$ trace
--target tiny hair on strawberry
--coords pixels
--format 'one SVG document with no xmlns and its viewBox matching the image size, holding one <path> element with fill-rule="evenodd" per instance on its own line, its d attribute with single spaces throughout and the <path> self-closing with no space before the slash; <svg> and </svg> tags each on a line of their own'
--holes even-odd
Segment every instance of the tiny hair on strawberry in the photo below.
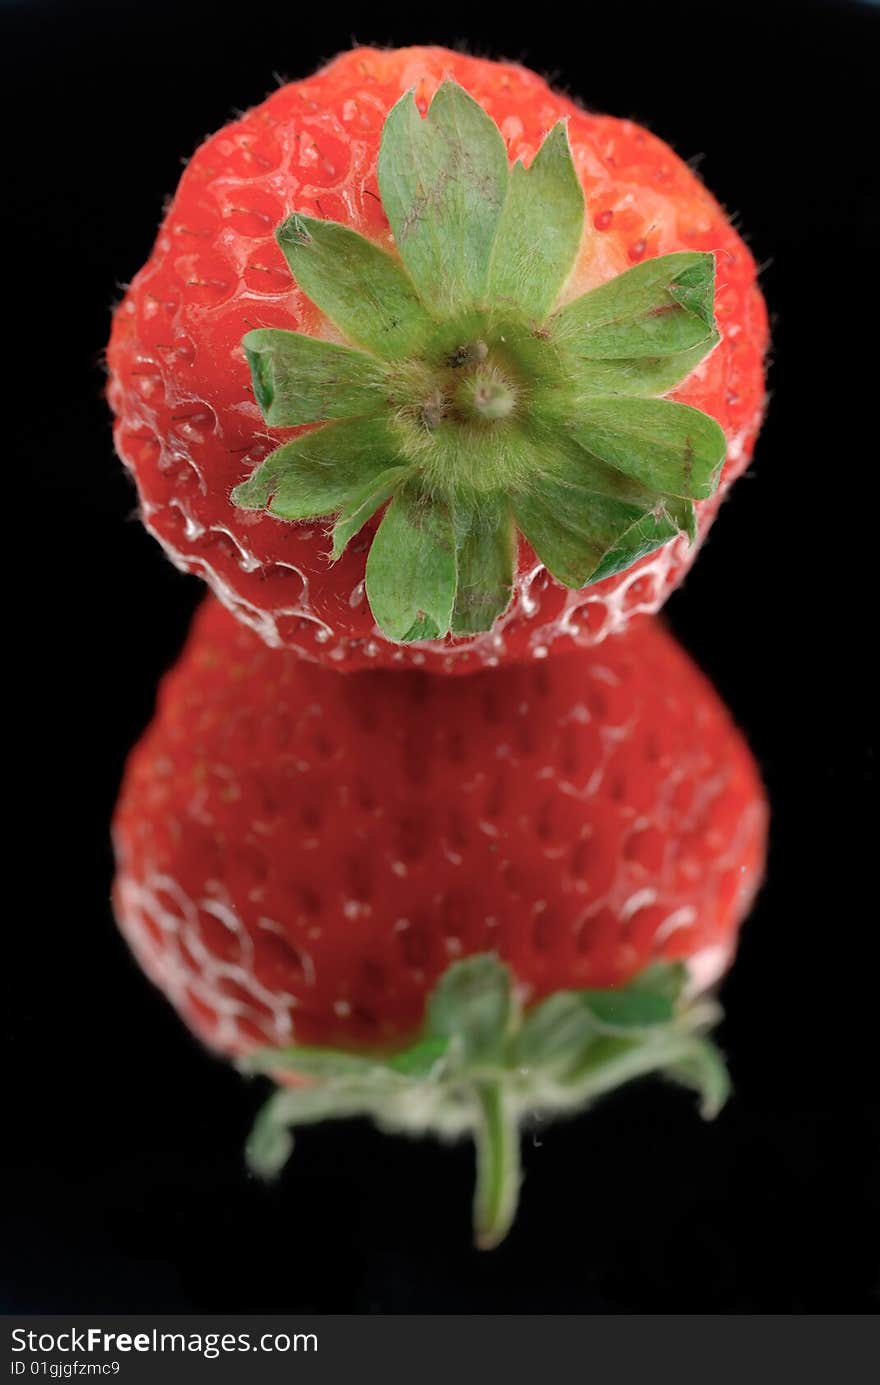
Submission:
<svg viewBox="0 0 880 1385">
<path fill-rule="evenodd" d="M 219 599 L 268 644 L 343 671 L 390 666 L 461 674 L 596 645 L 639 613 L 655 612 L 687 571 L 728 489 L 750 460 L 763 409 L 767 315 L 749 250 L 695 174 L 664 142 L 630 120 L 589 113 L 521 66 L 417 46 L 394 50 L 354 48 L 305 80 L 289 83 L 206 141 L 189 161 L 151 254 L 115 312 L 108 357 L 116 446 L 136 481 L 143 520 L 178 567 L 203 576 Z"/>
<path fill-rule="evenodd" d="M 291 1130 L 320 1120 L 364 1115 L 389 1131 L 473 1137 L 477 1147 L 476 1239 L 485 1248 L 499 1243 L 512 1223 L 519 1190 L 519 1131 L 524 1122 L 580 1109 L 621 1083 L 654 1071 L 698 1090 L 706 1116 L 718 1110 L 728 1091 L 724 1063 L 707 1034 L 719 1014 L 710 991 L 728 965 L 763 872 L 768 809 L 753 758 L 714 690 L 657 619 L 641 619 L 599 648 L 460 678 L 435 678 L 417 670 L 378 670 L 342 677 L 264 642 L 210 597 L 199 612 L 183 656 L 162 683 L 155 719 L 129 758 L 114 821 L 116 916 L 137 959 L 196 1035 L 215 1051 L 277 1082 L 248 1146 L 251 1165 L 266 1176 L 278 1172 L 291 1150 Z"/>
</svg>

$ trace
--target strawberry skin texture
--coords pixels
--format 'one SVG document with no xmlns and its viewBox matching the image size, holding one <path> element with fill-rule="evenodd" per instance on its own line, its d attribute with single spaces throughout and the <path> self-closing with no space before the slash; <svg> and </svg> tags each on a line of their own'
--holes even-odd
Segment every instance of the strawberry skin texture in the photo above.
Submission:
<svg viewBox="0 0 880 1385">
<path fill-rule="evenodd" d="M 658 959 L 686 959 L 696 988 L 713 983 L 732 957 L 738 924 L 750 906 L 763 870 L 767 811 L 755 763 L 715 692 L 659 622 L 643 619 L 600 649 L 511 668 L 503 681 L 489 671 L 466 679 L 433 679 L 417 671 L 373 671 L 345 679 L 266 645 L 212 599 L 200 609 L 187 649 L 162 686 L 156 717 L 128 763 L 114 824 L 118 869 L 113 898 L 120 926 L 141 964 L 203 1041 L 230 1056 L 296 1042 L 361 1049 L 394 1047 L 411 1039 L 422 1021 L 426 996 L 451 961 L 492 951 L 509 967 L 526 1006 L 560 989 L 618 987 Z"/>
<path fill-rule="evenodd" d="M 656 611 L 684 575 L 730 484 L 748 465 L 763 409 L 767 317 L 752 257 L 708 191 L 666 144 L 630 121 L 586 113 L 523 67 L 478 59 L 437 48 L 363 49 L 347 52 L 311 78 L 287 85 L 201 146 L 188 165 L 150 257 L 116 311 L 108 354 L 116 447 L 137 482 L 143 520 L 177 566 L 205 577 L 217 596 L 268 643 L 341 670 L 406 665 L 455 674 L 593 645 L 626 626 L 633 613 Z M 326 526 L 321 522 L 292 523 L 234 508 L 229 494 L 293 430 L 267 429 L 254 397 L 240 338 L 253 327 L 274 327 L 327 336 L 328 324 L 293 282 L 272 233 L 293 210 L 342 222 L 387 246 L 389 231 L 378 193 L 376 162 L 383 121 L 395 101 L 411 87 L 422 110 L 446 76 L 454 78 L 481 103 L 503 132 L 511 161 L 531 158 L 553 122 L 566 117 L 575 163 L 586 196 L 588 229 L 567 293 L 579 295 L 650 257 L 681 250 L 714 251 L 719 345 L 671 397 L 714 416 L 728 436 L 727 458 L 717 494 L 698 504 L 698 543 L 691 548 L 683 535 L 616 576 L 572 592 L 558 585 L 523 541 L 513 602 L 487 635 L 400 646 L 377 632 L 364 593 L 364 566 L 375 519 L 335 565 L 328 563 Z"/>
</svg>

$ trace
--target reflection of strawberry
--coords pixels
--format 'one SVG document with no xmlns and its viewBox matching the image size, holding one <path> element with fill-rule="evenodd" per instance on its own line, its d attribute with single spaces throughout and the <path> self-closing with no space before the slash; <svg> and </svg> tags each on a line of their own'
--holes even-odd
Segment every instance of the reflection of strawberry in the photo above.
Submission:
<svg viewBox="0 0 880 1385">
<path fill-rule="evenodd" d="M 343 679 L 266 646 L 213 601 L 203 608 L 183 659 L 164 684 L 156 719 L 129 762 L 114 825 L 119 867 L 114 896 L 120 925 L 145 968 L 199 1035 L 221 1052 L 308 1077 L 312 1085 L 281 1094 L 257 1133 L 255 1159 L 266 1167 L 283 1148 L 278 1123 L 367 1110 L 384 1124 L 453 1132 L 472 1126 L 478 1108 L 512 1159 L 511 1122 L 522 1112 L 577 1105 L 623 1078 L 658 1066 L 708 1087 L 709 1105 L 720 1077 L 705 1041 L 694 1036 L 707 1011 L 681 999 L 686 975 L 698 992 L 722 973 L 761 873 L 766 809 L 752 759 L 709 685 L 659 625 L 643 621 L 596 651 L 462 680 L 377 671 Z M 512 1211 L 513 1174 L 495 1211 L 478 1213 L 484 1238 L 498 1236 Z"/>
<path fill-rule="evenodd" d="M 109 353 L 117 446 L 137 478 L 145 520 L 177 563 L 206 577 L 222 600 L 268 640 L 343 669 L 404 662 L 452 672 L 594 643 L 640 610 L 655 610 L 691 561 L 688 531 L 704 534 L 726 487 L 747 462 L 761 410 L 766 319 L 751 257 L 710 196 L 664 144 L 629 122 L 586 114 L 525 70 L 434 49 L 348 52 L 310 80 L 292 84 L 207 142 L 191 161 L 153 253 L 117 312 Z M 531 165 L 509 177 L 506 164 L 520 158 Z M 324 424 L 304 437 L 290 428 Z M 325 532 L 339 514 L 332 547 Z M 466 170 L 480 194 L 469 198 Z M 448 135 L 468 125 L 461 143 Z"/>
</svg>

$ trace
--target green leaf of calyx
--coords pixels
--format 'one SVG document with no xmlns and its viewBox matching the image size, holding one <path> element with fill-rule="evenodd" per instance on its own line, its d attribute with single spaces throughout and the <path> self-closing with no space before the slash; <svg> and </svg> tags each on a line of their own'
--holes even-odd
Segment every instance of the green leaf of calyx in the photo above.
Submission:
<svg viewBox="0 0 880 1385">
<path fill-rule="evenodd" d="M 403 1079 L 419 1079 L 431 1076 L 442 1062 L 448 1048 L 448 1036 L 431 1035 L 418 1040 L 407 1048 L 389 1056 L 367 1056 L 333 1048 L 296 1045 L 280 1049 L 259 1049 L 239 1060 L 238 1066 L 242 1071 L 272 1074 L 285 1071 L 313 1080 L 318 1085 L 292 1089 L 297 1100 L 304 1092 L 311 1097 L 321 1091 L 328 1102 L 333 1091 L 343 1091 L 347 1096 L 354 1090 L 365 1093 L 388 1088 L 399 1088 Z M 293 1100 L 293 1108 L 297 1110 L 297 1102 Z"/>
<path fill-rule="evenodd" d="M 551 1067 L 569 1065 L 573 1055 L 584 1049 L 598 1031 L 591 1009 L 584 1004 L 577 992 L 557 992 L 538 1004 L 526 1015 L 521 1030 L 515 1040 L 515 1054 L 517 1062 L 524 1066 Z"/>
<path fill-rule="evenodd" d="M 425 118 L 420 115 L 411 91 L 394 106 L 385 122 L 378 160 L 378 177 L 382 200 L 401 258 L 428 309 L 444 316 L 461 313 L 484 300 L 492 249 L 507 189 L 508 163 L 506 148 L 498 128 L 481 106 L 456 83 L 448 79 L 439 86 Z"/>
<path fill-rule="evenodd" d="M 585 364 L 576 364 L 575 377 L 569 386 L 571 415 L 575 415 L 578 409 L 595 396 L 628 396 L 650 397 L 664 395 L 681 384 L 707 355 L 705 344 L 699 344 L 686 351 L 648 357 L 592 360 Z"/>
<path fill-rule="evenodd" d="M 374 359 L 359 351 L 294 332 L 277 329 L 257 329 L 245 334 L 242 344 L 249 364 L 256 397 L 265 421 L 272 427 L 289 427 L 324 421 L 378 414 L 387 408 L 385 373 Z"/>
<path fill-rule="evenodd" d="M 599 1035 L 657 1028 L 674 1023 L 687 972 L 680 964 L 658 963 L 647 968 L 626 985 L 616 989 L 564 991 L 555 993 L 528 1012 L 515 1042 L 516 1060 L 524 1064 L 545 1067 L 566 1066 L 577 1059 Z"/>
<path fill-rule="evenodd" d="M 700 1097 L 700 1110 L 704 1118 L 711 1119 L 722 1109 L 730 1094 L 731 1082 L 723 1057 L 715 1044 L 708 1038 L 693 1036 L 679 1056 L 664 1065 L 664 1070 L 667 1076 L 696 1091 Z"/>
<path fill-rule="evenodd" d="M 457 588 L 457 566 L 454 523 L 447 507 L 422 497 L 414 490 L 404 486 L 395 496 L 385 513 L 371 545 L 366 565 L 366 590 L 372 612 L 379 626 L 389 639 L 400 642 L 442 638 L 450 629 Z"/>
<path fill-rule="evenodd" d="M 659 497 L 655 508 L 643 515 L 621 534 L 594 571 L 591 580 L 597 582 L 627 570 L 636 562 L 683 532 L 693 544 L 697 531 L 696 517 L 692 502 L 675 497 Z"/>
<path fill-rule="evenodd" d="M 493 954 L 481 954 L 451 965 L 440 979 L 428 1000 L 427 1031 L 430 1036 L 445 1038 L 459 1046 L 463 1060 L 467 1062 L 498 1056 L 514 1017 L 514 1008 L 509 970 Z"/>
<path fill-rule="evenodd" d="M 576 589 L 628 567 L 675 536 L 687 521 L 681 512 L 676 513 L 677 503 L 659 496 L 647 507 L 611 497 L 589 487 L 589 477 L 583 487 L 567 480 L 544 478 L 536 489 L 513 496 L 513 508 L 516 522 L 548 571 L 565 586 Z"/>
<path fill-rule="evenodd" d="M 512 597 L 516 548 L 512 517 L 508 503 L 502 502 L 497 505 L 472 512 L 462 523 L 457 545 L 458 579 L 451 625 L 452 632 L 457 635 L 467 635 L 490 629 L 496 618 L 506 610 Z"/>
<path fill-rule="evenodd" d="M 354 342 L 388 360 L 397 360 L 418 353 L 434 327 L 410 280 L 397 258 L 347 226 L 295 213 L 277 229 L 276 239 L 298 284 L 324 314 Z"/>
<path fill-rule="evenodd" d="M 688 984 L 689 974 L 687 966 L 682 962 L 659 961 L 650 964 L 637 974 L 628 984 L 629 992 L 650 992 L 664 997 L 674 1005 L 682 1001 Z"/>
<path fill-rule="evenodd" d="M 703 252 L 678 252 L 649 259 L 578 298 L 561 309 L 548 324 L 554 342 L 585 366 L 591 361 L 631 360 L 681 353 L 700 346 L 705 355 L 719 339 L 713 316 L 715 266 L 712 254 Z"/>
<path fill-rule="evenodd" d="M 614 397 L 586 400 L 582 410 L 570 428 L 570 434 L 584 450 L 655 491 L 684 498 L 706 499 L 714 492 L 727 447 L 724 431 L 713 418 L 691 407 L 670 400 Z"/>
<path fill-rule="evenodd" d="M 282 519 L 300 519 L 331 515 L 339 511 L 373 479 L 388 469 L 396 460 L 396 444 L 386 419 L 375 418 L 334 422 L 299 436 L 270 454 L 247 481 L 238 486 L 232 493 L 233 502 L 243 509 L 266 509 Z"/>
<path fill-rule="evenodd" d="M 580 1001 L 589 1011 L 599 1027 L 609 1032 L 648 1028 L 671 1023 L 675 1013 L 672 1001 L 665 995 L 647 990 L 640 990 L 630 987 L 623 987 L 617 990 L 585 990 L 577 993 Z"/>
<path fill-rule="evenodd" d="M 404 482 L 408 474 L 407 468 L 393 467 L 372 477 L 358 490 L 348 498 L 332 531 L 332 545 L 331 560 L 335 562 L 341 557 L 349 542 L 390 498 Z"/>
<path fill-rule="evenodd" d="M 387 1064 L 394 1072 L 416 1080 L 442 1075 L 449 1046 L 448 1036 L 428 1036 L 387 1060 Z"/>
<path fill-rule="evenodd" d="M 271 1073 L 277 1071 L 289 1071 L 299 1076 L 319 1079 L 323 1081 L 367 1084 L 373 1082 L 387 1082 L 395 1080 L 382 1058 L 360 1055 L 328 1047 L 315 1047 L 304 1045 L 293 1045 L 287 1048 L 256 1050 L 239 1060 L 239 1067 L 245 1071 Z"/>
<path fill-rule="evenodd" d="M 518 162 L 511 170 L 509 188 L 499 222 L 492 257 L 488 297 L 491 304 L 518 309 L 537 322 L 543 320 L 556 299 L 572 269 L 580 245 L 584 221 L 584 195 L 572 159 L 565 123 L 560 122 L 550 131 L 528 169 Z"/>
<path fill-rule="evenodd" d="M 292 1152 L 294 1143 L 290 1127 L 318 1123 L 327 1119 L 340 1119 L 370 1114 L 377 1104 L 373 1094 L 355 1087 L 322 1086 L 280 1090 L 269 1099 L 258 1115 L 245 1149 L 246 1163 L 256 1175 L 267 1180 L 277 1177 Z"/>
</svg>

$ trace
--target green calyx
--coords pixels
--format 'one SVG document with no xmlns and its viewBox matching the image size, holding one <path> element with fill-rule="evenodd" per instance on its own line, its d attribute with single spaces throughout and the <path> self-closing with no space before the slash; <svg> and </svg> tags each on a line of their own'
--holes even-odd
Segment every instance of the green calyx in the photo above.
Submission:
<svg viewBox="0 0 880 1385">
<path fill-rule="evenodd" d="M 485 953 L 451 965 L 440 979 L 428 1001 L 423 1031 L 409 1048 L 380 1057 L 305 1046 L 259 1051 L 241 1063 L 246 1071 L 296 1075 L 305 1085 L 279 1088 L 258 1117 L 246 1151 L 250 1165 L 263 1178 L 277 1175 L 292 1151 L 291 1128 L 328 1119 L 368 1116 L 383 1130 L 413 1134 L 434 1133 L 446 1139 L 472 1134 L 478 1151 L 474 1213 L 475 1238 L 481 1248 L 492 1248 L 504 1238 L 514 1219 L 520 1186 L 519 1133 L 523 1121 L 577 1111 L 626 1081 L 657 1071 L 700 1092 L 703 1116 L 715 1116 L 730 1091 L 723 1059 L 704 1033 L 719 1017 L 713 1001 L 685 999 L 686 970 L 681 964 L 655 964 L 618 990 L 560 991 L 523 1012 L 506 967 L 493 955 Z"/>
<path fill-rule="evenodd" d="M 376 624 L 391 641 L 427 640 L 488 630 L 512 598 L 518 532 L 524 535 L 552 576 L 577 589 L 623 570 L 679 533 L 695 534 L 694 502 L 710 497 L 717 484 L 727 445 L 721 427 L 704 413 L 661 397 L 680 383 L 719 341 L 714 319 L 714 260 L 710 253 L 680 252 L 646 261 L 587 294 L 557 307 L 584 236 L 584 199 L 563 123 L 551 130 L 529 168 L 509 165 L 504 141 L 493 121 L 462 88 L 446 80 L 423 119 L 410 93 L 394 105 L 385 122 L 378 163 L 379 188 L 397 253 L 339 224 L 295 213 L 277 229 L 277 238 L 296 281 L 345 338 L 345 345 L 278 329 L 253 329 L 243 339 L 258 405 L 271 428 L 320 425 L 279 446 L 233 494 L 234 503 L 288 520 L 332 518 L 332 560 L 384 508 L 367 560 L 366 592 Z"/>
</svg>

